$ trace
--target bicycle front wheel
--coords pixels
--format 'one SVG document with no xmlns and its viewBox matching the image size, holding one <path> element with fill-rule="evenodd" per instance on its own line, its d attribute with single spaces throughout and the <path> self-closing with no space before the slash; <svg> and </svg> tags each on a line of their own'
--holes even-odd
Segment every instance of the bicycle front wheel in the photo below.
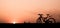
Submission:
<svg viewBox="0 0 60 28">
<path fill-rule="evenodd" d="M 49 18 L 48 21 L 50 23 L 56 23 L 55 19 L 53 18 Z"/>
</svg>

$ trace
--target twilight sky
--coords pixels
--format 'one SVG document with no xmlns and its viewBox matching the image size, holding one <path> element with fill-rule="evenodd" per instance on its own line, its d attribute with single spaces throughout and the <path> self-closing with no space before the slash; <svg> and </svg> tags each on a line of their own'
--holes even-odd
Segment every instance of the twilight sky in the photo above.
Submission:
<svg viewBox="0 0 60 28">
<path fill-rule="evenodd" d="M 59 20 L 60 16 L 60 0 L 0 0 L 0 17 L 4 19 L 0 19 L 3 20 L 5 20 L 9 22 L 13 22 L 13 21 L 17 22 L 21 22 L 21 23 L 25 21 L 27 22 L 31 21 L 30 22 L 34 23 L 39 16 L 37 14 L 41 13 L 44 14 L 45 17 L 47 13 L 52 15 L 56 20 L 58 22 L 60 22 L 60 18 Z"/>
</svg>

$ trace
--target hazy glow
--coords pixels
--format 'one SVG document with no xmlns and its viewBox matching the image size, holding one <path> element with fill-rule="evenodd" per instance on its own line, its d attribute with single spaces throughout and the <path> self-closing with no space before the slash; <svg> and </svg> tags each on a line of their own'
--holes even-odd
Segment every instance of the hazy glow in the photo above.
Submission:
<svg viewBox="0 0 60 28">
<path fill-rule="evenodd" d="M 16 22 L 13 22 L 14 25 Z"/>
<path fill-rule="evenodd" d="M 60 17 L 57 16 L 60 15 L 59 11 L 60 13 L 60 0 L 0 0 L 0 17 L 4 19 L 1 20 L 6 20 L 6 23 L 8 21 L 9 22 L 13 21 L 14 18 L 15 20 L 15 21 L 23 23 L 25 21 L 29 21 L 33 23 L 34 21 L 35 23 L 35 21 L 38 17 L 37 13 L 38 14 L 39 13 L 43 13 L 44 15 L 48 13 L 52 15 L 56 15 L 53 17 L 55 17 L 57 22 L 59 22 L 60 21 L 59 17 L 60 19 Z M 14 23 L 15 23 L 15 22 L 14 21 Z"/>
</svg>

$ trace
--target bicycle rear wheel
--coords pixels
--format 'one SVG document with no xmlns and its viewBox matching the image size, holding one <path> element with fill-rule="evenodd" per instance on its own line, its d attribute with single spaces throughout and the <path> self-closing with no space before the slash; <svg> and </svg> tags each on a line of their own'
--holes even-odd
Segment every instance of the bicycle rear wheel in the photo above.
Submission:
<svg viewBox="0 0 60 28">
<path fill-rule="evenodd" d="M 38 18 L 36 22 L 38 23 L 42 23 L 43 22 L 39 19 Z"/>
</svg>

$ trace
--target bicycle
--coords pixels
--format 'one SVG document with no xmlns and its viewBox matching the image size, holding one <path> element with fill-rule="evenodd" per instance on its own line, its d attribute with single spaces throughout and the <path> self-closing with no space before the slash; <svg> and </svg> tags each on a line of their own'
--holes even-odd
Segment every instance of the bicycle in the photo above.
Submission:
<svg viewBox="0 0 60 28">
<path fill-rule="evenodd" d="M 43 14 L 37 14 L 41 17 L 38 18 L 36 22 L 39 23 L 56 23 L 55 19 L 53 18 L 48 14 L 47 13 L 47 17 L 43 17 Z"/>
</svg>

